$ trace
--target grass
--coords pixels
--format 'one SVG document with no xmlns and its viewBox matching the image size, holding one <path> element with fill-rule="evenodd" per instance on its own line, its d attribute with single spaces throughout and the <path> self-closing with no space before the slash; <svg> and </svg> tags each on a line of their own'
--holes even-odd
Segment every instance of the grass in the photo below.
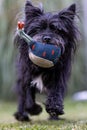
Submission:
<svg viewBox="0 0 87 130">
<path fill-rule="evenodd" d="M 32 121 L 27 123 L 26 122 L 22 123 L 23 122 L 17 122 L 12 115 L 13 115 L 13 114 L 16 110 L 16 103 L 2 102 L 0 102 L 0 130 L 87 130 L 87 102 L 75 102 L 71 100 L 65 100 L 65 113 L 62 117 L 61 115 L 61 120 L 57 121 L 49 121 L 48 118 L 48 114 L 43 109 L 43 113 L 38 116 L 31 117 Z"/>
</svg>

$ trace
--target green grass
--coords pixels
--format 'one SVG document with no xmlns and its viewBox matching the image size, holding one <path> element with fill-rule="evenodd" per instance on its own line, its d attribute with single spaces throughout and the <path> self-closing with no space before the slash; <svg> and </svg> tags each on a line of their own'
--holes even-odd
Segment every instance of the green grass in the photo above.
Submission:
<svg viewBox="0 0 87 130">
<path fill-rule="evenodd" d="M 23 122 L 18 122 L 14 119 L 13 114 L 16 110 L 16 103 L 2 102 L 0 102 L 0 130 L 87 130 L 87 102 L 75 102 L 71 100 L 65 100 L 65 114 L 59 118 L 61 118 L 61 120 L 57 121 L 49 121 L 48 118 L 48 114 L 43 109 L 43 113 L 38 116 L 30 117 L 32 120 L 31 122 L 25 123 L 27 122 L 21 123 Z"/>
</svg>

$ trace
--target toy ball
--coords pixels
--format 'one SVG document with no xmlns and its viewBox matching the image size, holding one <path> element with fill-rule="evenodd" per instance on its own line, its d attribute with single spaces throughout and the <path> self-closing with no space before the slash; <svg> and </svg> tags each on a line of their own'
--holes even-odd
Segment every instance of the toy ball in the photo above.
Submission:
<svg viewBox="0 0 87 130">
<path fill-rule="evenodd" d="M 35 41 L 28 35 L 24 32 L 24 23 L 22 22 L 18 22 L 18 32 L 19 36 L 25 40 L 29 46 L 29 52 L 28 50 L 29 54 L 29 59 L 35 64 L 40 67 L 44 68 L 48 68 L 52 67 L 58 62 L 59 58 L 61 55 L 61 47 L 59 46 L 53 45 L 49 43 L 50 44 L 46 44 Z"/>
</svg>

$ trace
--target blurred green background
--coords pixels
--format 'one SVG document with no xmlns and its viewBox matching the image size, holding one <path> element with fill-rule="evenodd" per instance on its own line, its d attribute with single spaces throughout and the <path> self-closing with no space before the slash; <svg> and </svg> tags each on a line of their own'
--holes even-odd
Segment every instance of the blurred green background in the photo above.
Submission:
<svg viewBox="0 0 87 130">
<path fill-rule="evenodd" d="M 14 84 L 16 76 L 15 69 L 15 60 L 17 51 L 13 44 L 13 40 L 16 28 L 16 25 L 19 18 L 22 17 L 23 14 L 22 14 L 24 7 L 25 0 L 19 0 L 21 1 L 15 0 L 0 0 L 0 99 L 3 100 L 13 100 L 15 99 L 14 88 Z M 76 21 L 79 23 L 77 23 L 79 27 L 82 34 L 81 41 L 80 39 L 78 48 L 73 65 L 71 78 L 68 84 L 68 91 L 67 95 L 71 95 L 76 92 L 78 91 L 85 90 L 87 89 L 87 54 L 86 56 L 87 50 L 87 43 L 86 39 L 87 35 L 87 26 L 86 28 L 87 20 L 86 14 L 87 12 L 86 8 L 87 4 L 87 0 L 77 0 L 79 1 L 73 0 L 32 0 L 33 2 L 37 4 L 37 3 L 42 2 L 44 7 L 47 11 L 53 11 L 62 10 L 62 9 L 67 7 L 71 4 L 75 2 L 77 5 L 77 12 L 79 12 L 80 17 L 80 21 Z"/>
</svg>

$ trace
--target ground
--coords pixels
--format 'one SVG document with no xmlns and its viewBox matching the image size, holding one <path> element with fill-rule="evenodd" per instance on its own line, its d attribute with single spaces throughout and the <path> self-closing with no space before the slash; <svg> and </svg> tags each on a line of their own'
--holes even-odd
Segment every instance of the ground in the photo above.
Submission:
<svg viewBox="0 0 87 130">
<path fill-rule="evenodd" d="M 16 103 L 0 101 L 0 130 L 87 130 L 87 104 L 86 100 L 85 102 L 77 102 L 73 101 L 69 98 L 65 100 L 65 114 L 59 118 L 61 118 L 61 120 L 57 121 L 49 121 L 48 119 L 48 115 L 45 111 L 45 109 L 42 114 L 36 117 L 31 117 L 32 121 L 27 123 L 26 122 L 22 123 L 23 122 L 18 122 L 14 119 L 13 114 L 15 112 L 17 105 L 16 107 Z M 43 108 L 45 107 L 42 104 Z"/>
</svg>

